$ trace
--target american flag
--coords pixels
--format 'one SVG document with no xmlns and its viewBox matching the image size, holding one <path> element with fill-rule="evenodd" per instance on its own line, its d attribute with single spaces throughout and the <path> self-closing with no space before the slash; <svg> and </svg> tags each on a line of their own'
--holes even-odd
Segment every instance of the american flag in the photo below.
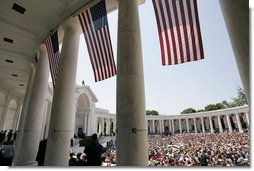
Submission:
<svg viewBox="0 0 254 171">
<path fill-rule="evenodd" d="M 116 68 L 114 60 L 112 47 L 108 24 L 106 7 L 105 0 L 103 0 L 98 3 L 92 7 L 78 15 L 79 20 L 83 31 L 88 50 L 90 60 L 94 73 L 95 82 L 103 80 L 116 75 Z"/>
<path fill-rule="evenodd" d="M 204 55 L 199 22 L 197 4 L 196 0 L 153 0 L 153 4 L 155 12 L 157 24 L 159 35 L 162 59 L 162 65 L 170 65 L 177 64 L 204 59 Z"/>
<path fill-rule="evenodd" d="M 55 33 L 48 38 L 45 42 L 46 47 L 47 49 L 49 61 L 49 63 L 51 74 L 53 84 L 53 88 L 55 89 L 56 83 L 57 74 L 58 70 L 59 59 L 60 59 L 59 45 L 57 31 Z"/>
</svg>

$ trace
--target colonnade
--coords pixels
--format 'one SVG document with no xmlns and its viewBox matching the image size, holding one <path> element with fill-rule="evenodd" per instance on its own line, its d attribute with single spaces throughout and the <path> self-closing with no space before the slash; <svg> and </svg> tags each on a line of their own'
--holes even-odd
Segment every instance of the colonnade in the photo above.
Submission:
<svg viewBox="0 0 254 171">
<path fill-rule="evenodd" d="M 111 136 L 115 135 L 116 127 L 116 120 L 113 118 L 106 118 L 100 117 L 98 118 L 97 127 L 97 133 L 99 136 L 103 136 L 107 135 L 105 136 L 111 135 Z"/>
<path fill-rule="evenodd" d="M 148 157 L 147 150 L 147 138 L 148 128 L 150 132 L 165 132 L 166 130 L 174 132 L 204 132 L 208 130 L 211 132 L 228 130 L 231 132 L 235 129 L 242 132 L 244 128 L 249 126 L 249 122 L 248 111 L 238 112 L 236 108 L 233 113 L 226 112 L 220 115 L 214 115 L 210 112 L 208 115 L 194 114 L 190 116 L 171 116 L 167 119 L 159 118 L 146 118 L 145 113 L 145 101 L 144 80 L 141 41 L 138 7 L 138 0 L 119 0 L 118 34 L 117 57 L 117 98 L 116 107 L 117 113 L 116 117 L 117 165 L 122 166 L 146 166 Z M 62 25 L 64 32 L 63 44 L 62 48 L 56 85 L 54 92 L 49 128 L 48 132 L 45 165 L 50 166 L 68 166 L 70 139 L 72 138 L 75 113 L 74 108 L 75 83 L 79 42 L 79 38 L 81 31 L 79 23 L 72 16 Z M 46 96 L 48 81 L 49 69 L 45 45 L 41 45 L 39 51 L 39 61 L 38 68 L 29 75 L 34 78 L 29 78 L 20 118 L 19 131 L 17 138 L 16 145 L 23 146 L 15 149 L 15 165 L 31 165 L 35 164 L 35 159 L 41 137 L 40 133 L 43 128 L 42 122 L 43 118 L 42 114 Z M 249 101 L 249 30 L 248 20 L 249 12 L 246 8 L 248 8 L 248 2 L 240 0 L 220 0 L 223 12 L 230 35 L 230 36 L 243 85 Z M 1 117 L 1 122 L 5 122 L 6 112 L 7 108 L 0 108 L 3 111 Z M 7 97 L 6 103 L 11 99 Z M 105 128 L 107 133 L 109 128 Z M 21 104 L 20 100 L 17 104 Z"/>
<path fill-rule="evenodd" d="M 222 132 L 227 131 L 232 132 L 235 130 L 242 132 L 249 127 L 249 111 L 247 105 L 242 107 L 234 108 L 234 110 L 230 109 L 226 109 L 218 111 L 195 114 L 187 114 L 168 116 L 148 116 L 147 120 L 148 122 L 148 134 L 167 133 L 200 133 L 211 132 L 209 133 Z"/>
</svg>

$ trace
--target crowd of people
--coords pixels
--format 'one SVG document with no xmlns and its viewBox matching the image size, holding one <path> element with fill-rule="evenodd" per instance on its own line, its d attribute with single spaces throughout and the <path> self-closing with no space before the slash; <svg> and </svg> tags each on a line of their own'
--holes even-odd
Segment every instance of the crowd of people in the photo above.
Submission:
<svg viewBox="0 0 254 171">
<path fill-rule="evenodd" d="M 231 132 L 226 132 L 214 134 L 209 133 L 201 134 L 185 133 L 187 134 L 177 134 L 173 136 L 154 136 L 149 138 L 148 143 L 149 166 L 249 166 L 249 133 L 246 129 L 246 131 L 242 133 L 237 132 L 229 133 Z"/>
<path fill-rule="evenodd" d="M 183 166 L 181 167 L 190 166 L 250 166 L 249 159 L 250 146 L 249 139 L 249 131 L 245 130 L 244 132 L 227 132 L 213 134 L 211 133 L 189 133 L 161 135 L 148 135 L 148 165 L 151 166 Z M 77 153 L 72 150 L 70 151 L 69 162 L 69 166 L 116 166 L 116 151 L 115 144 L 112 140 L 108 142 L 105 148 L 98 143 L 96 133 L 92 137 L 93 143 L 85 148 L 83 153 Z M 14 142 L 16 138 L 16 133 L 13 133 L 11 129 L 9 132 L 5 131 L 0 131 L 0 166 L 11 166 L 14 153 Z M 92 163 L 90 162 L 97 161 L 97 163 Z"/>
<path fill-rule="evenodd" d="M 10 166 L 12 165 L 12 161 L 14 156 L 14 151 L 15 149 L 14 142 L 16 139 L 16 132 L 13 132 L 13 130 L 9 130 L 7 134 L 7 130 L 2 130 L 0 133 L 0 166 Z"/>
<path fill-rule="evenodd" d="M 164 136 L 166 135 L 155 135 L 149 136 L 148 141 L 148 166 L 180 166 L 184 167 L 193 166 L 250 166 L 249 159 L 249 133 L 246 129 L 243 133 L 235 132 L 226 132 L 214 134 L 208 133 L 199 133 L 201 134 L 189 133 L 179 134 Z M 114 143 L 109 143 L 106 149 L 106 152 L 102 154 L 102 166 L 116 166 L 116 151 Z M 86 153 L 81 153 L 75 154 L 75 152 L 71 150 L 70 155 L 69 166 L 84 166 L 86 162 Z"/>
</svg>

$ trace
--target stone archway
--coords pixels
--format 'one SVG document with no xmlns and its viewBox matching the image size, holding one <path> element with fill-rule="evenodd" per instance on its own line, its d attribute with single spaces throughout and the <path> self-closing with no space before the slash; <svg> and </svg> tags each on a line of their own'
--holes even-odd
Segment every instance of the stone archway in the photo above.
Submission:
<svg viewBox="0 0 254 171">
<path fill-rule="evenodd" d="M 6 99 L 3 93 L 0 92 L 0 118 L 2 118 L 2 114 L 4 110 L 5 102 Z"/>
<path fill-rule="evenodd" d="M 86 94 L 81 94 L 78 99 L 76 106 L 77 108 L 76 107 L 75 124 L 75 131 L 74 131 L 76 135 L 80 135 L 83 134 L 87 135 L 89 132 L 89 119 L 88 115 L 90 111 L 90 101 Z"/>
</svg>

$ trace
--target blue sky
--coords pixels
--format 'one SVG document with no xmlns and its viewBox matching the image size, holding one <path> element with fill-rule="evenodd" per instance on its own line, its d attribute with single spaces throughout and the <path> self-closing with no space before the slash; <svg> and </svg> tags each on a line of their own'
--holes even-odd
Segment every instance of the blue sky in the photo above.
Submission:
<svg viewBox="0 0 254 171">
<path fill-rule="evenodd" d="M 237 94 L 236 88 L 242 86 L 231 45 L 229 39 L 218 0 L 206 1 L 198 1 L 198 5 L 200 24 L 205 56 L 203 60 L 176 65 L 166 66 L 161 66 L 161 57 L 157 27 L 153 8 L 151 0 L 146 0 L 145 4 L 141 5 L 139 8 L 142 43 L 142 49 L 144 65 L 146 108 L 150 110 L 157 110 L 160 114 L 173 115 L 178 114 L 183 110 L 190 107 L 197 109 L 203 109 L 206 105 L 220 102 L 224 100 L 231 101 Z M 95 83 L 83 35 L 81 35 L 80 40 L 78 66 L 76 82 L 80 86 L 83 79 L 86 85 L 89 85 L 99 100 L 96 104 L 96 107 L 107 109 L 114 114 L 116 110 L 116 75 L 112 78 L 99 82 Z M 108 14 L 109 25 L 113 47 L 115 62 L 117 59 L 117 30 L 118 10 Z"/>
</svg>

